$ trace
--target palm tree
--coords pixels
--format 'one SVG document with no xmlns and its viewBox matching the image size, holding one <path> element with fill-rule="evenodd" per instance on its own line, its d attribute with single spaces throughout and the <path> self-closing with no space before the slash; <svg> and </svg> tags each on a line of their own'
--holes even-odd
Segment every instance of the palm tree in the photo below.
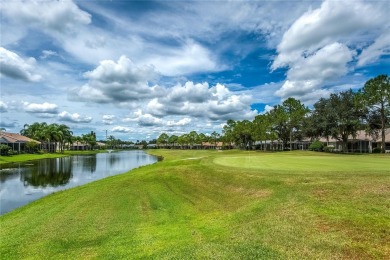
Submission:
<svg viewBox="0 0 390 260">
<path fill-rule="evenodd" d="M 65 153 L 64 152 L 65 143 L 72 143 L 72 137 L 73 133 L 67 125 L 61 124 L 62 125 L 58 125 L 56 131 L 57 129 L 57 134 L 59 145 L 59 146 L 61 153 Z"/>
</svg>

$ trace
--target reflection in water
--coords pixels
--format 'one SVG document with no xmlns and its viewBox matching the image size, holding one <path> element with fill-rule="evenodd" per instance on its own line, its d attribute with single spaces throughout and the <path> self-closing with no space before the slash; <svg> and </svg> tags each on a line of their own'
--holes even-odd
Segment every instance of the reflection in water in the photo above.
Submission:
<svg viewBox="0 0 390 260">
<path fill-rule="evenodd" d="M 53 192 L 81 185 L 96 180 L 125 172 L 138 167 L 156 162 L 158 158 L 146 154 L 142 151 L 120 151 L 122 152 L 102 153 L 94 155 L 81 155 L 52 159 L 45 159 L 28 162 L 0 165 L 0 214 L 3 214 Z"/>
<path fill-rule="evenodd" d="M 31 168 L 19 177 L 23 183 L 25 185 L 23 186 L 43 187 L 51 186 L 54 187 L 67 184 L 72 176 L 71 166 L 71 157 L 64 157 L 51 160 L 46 160 L 48 159 L 38 161 L 35 168 Z"/>
<path fill-rule="evenodd" d="M 81 164 L 81 167 L 83 171 L 88 172 L 92 174 L 96 171 L 97 162 L 97 158 L 96 155 L 89 155 L 87 156 L 74 156 L 73 159 L 76 160 L 77 160 L 77 162 Z"/>
<path fill-rule="evenodd" d="M 110 153 L 108 157 L 108 161 L 110 166 L 112 166 L 120 161 L 121 159 L 118 155 L 114 153 Z"/>
</svg>

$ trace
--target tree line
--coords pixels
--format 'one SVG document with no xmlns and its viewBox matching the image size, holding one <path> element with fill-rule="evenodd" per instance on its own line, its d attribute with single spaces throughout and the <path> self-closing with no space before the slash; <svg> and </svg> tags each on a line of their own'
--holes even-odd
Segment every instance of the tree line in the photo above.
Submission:
<svg viewBox="0 0 390 260">
<path fill-rule="evenodd" d="M 163 133 L 157 138 L 157 145 L 170 146 L 192 147 L 203 142 L 211 142 L 215 144 L 220 141 L 226 146 L 233 144 L 242 148 L 251 148 L 256 140 L 261 145 L 267 141 L 277 145 L 277 149 L 291 149 L 294 142 L 309 138 L 313 141 L 321 137 L 328 139 L 333 138 L 339 141 L 342 145 L 342 151 L 346 152 L 349 136 L 356 137 L 358 130 L 365 130 L 368 134 L 376 139 L 381 140 L 380 150 L 385 153 L 385 133 L 390 121 L 390 81 L 388 75 L 380 75 L 367 81 L 363 87 L 357 91 L 348 90 L 332 94 L 327 98 L 320 98 L 310 109 L 299 100 L 291 97 L 285 100 L 282 104 L 276 105 L 268 112 L 258 115 L 252 121 L 248 120 L 237 121 L 228 120 L 222 130 L 222 135 L 214 132 L 210 135 L 199 134 L 194 131 L 180 136 Z"/>
<path fill-rule="evenodd" d="M 96 139 L 96 135 L 92 130 L 90 133 L 79 136 L 74 136 L 68 125 L 62 124 L 48 124 L 45 122 L 36 122 L 32 124 L 25 124 L 23 129 L 20 131 L 21 135 L 25 136 L 30 138 L 41 142 L 41 149 L 50 152 L 56 152 L 57 146 L 63 154 L 66 145 L 72 144 L 76 142 L 79 142 L 87 144 L 93 149 L 97 142 Z M 27 149 L 37 149 L 37 147 L 27 147 Z M 31 143 L 30 146 L 35 145 Z"/>
</svg>

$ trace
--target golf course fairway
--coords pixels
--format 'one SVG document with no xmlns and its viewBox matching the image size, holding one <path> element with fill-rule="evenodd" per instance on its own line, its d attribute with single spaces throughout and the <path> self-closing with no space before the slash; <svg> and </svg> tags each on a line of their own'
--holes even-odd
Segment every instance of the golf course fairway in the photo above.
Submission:
<svg viewBox="0 0 390 260">
<path fill-rule="evenodd" d="M 250 151 L 154 150 L 150 154 L 164 156 L 163 161 L 78 187 L 52 194 L 0 217 L 0 259 L 215 259 L 390 259 L 390 155 L 344 155 L 301 151 L 270 153 Z"/>
</svg>

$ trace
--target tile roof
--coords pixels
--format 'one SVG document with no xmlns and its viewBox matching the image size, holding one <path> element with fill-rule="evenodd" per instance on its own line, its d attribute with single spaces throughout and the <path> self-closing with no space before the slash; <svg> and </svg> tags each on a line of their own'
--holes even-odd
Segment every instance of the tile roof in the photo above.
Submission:
<svg viewBox="0 0 390 260">
<path fill-rule="evenodd" d="M 0 132 L 0 138 L 2 141 L 0 142 L 16 143 L 20 143 L 33 142 L 40 143 L 40 142 L 22 135 L 14 133 L 2 132 Z"/>
</svg>

